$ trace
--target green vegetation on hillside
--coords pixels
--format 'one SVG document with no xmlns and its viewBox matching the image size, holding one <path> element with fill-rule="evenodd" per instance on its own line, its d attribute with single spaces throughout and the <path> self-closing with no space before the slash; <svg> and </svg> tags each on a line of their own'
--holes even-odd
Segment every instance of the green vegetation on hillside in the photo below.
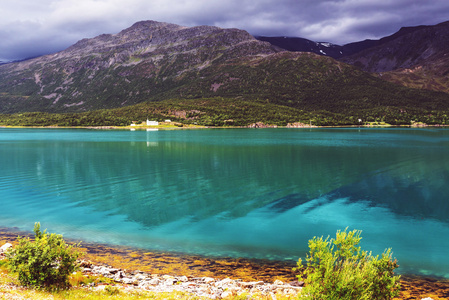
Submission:
<svg viewBox="0 0 449 300">
<path fill-rule="evenodd" d="M 65 113 L 61 114 L 41 112 L 36 112 L 9 114 L 0 114 L 0 125 L 10 126 L 129 126 L 132 122 L 141 123 L 147 119 L 161 121 L 168 119 L 176 123 L 209 126 L 247 126 L 258 122 L 269 125 L 285 126 L 289 123 L 296 123 L 311 124 L 315 126 L 329 126 L 364 125 L 373 122 L 381 122 L 393 125 L 410 125 L 420 123 L 431 125 L 449 125 L 449 110 L 437 111 L 392 107 L 381 107 L 369 109 L 358 109 L 348 110 L 343 113 L 338 113 L 321 110 L 305 110 L 272 103 L 268 100 L 245 100 L 238 98 L 216 98 L 190 99 L 174 99 L 157 102 L 148 102 L 116 109 L 108 109 L 77 113 Z"/>
<path fill-rule="evenodd" d="M 429 66 L 419 66 L 411 70 L 408 69 L 404 70 L 395 70 L 379 74 L 378 76 L 384 80 L 392 82 L 396 84 L 411 88 L 438 91 L 449 93 L 449 78 L 446 73 L 449 63 L 441 64 L 436 63 Z"/>
<path fill-rule="evenodd" d="M 158 64 L 145 60 L 135 64 L 117 65 L 113 68 L 100 68 L 94 72 L 87 66 L 102 64 L 101 58 L 92 58 L 75 67 L 79 70 L 68 75 L 61 69 L 53 69 L 49 66 L 41 70 L 34 67 L 25 73 L 0 73 L 0 110 L 7 115 L 0 116 L 0 124 L 8 125 L 67 126 L 122 126 L 147 118 L 160 120 L 168 118 L 181 123 L 211 126 L 244 126 L 257 122 L 282 126 L 288 123 L 299 122 L 316 125 L 359 125 L 366 122 L 384 122 L 394 125 L 410 125 L 412 121 L 430 124 L 446 124 L 449 107 L 449 94 L 445 93 L 403 87 L 388 82 L 333 59 L 308 53 L 281 52 L 269 55 L 249 56 L 227 60 L 218 54 L 215 60 L 208 56 L 206 61 L 189 53 L 162 55 Z M 198 56 L 206 55 L 199 51 Z M 208 67 L 201 68 L 206 62 Z M 23 114 L 10 114 L 16 112 Z"/>
</svg>

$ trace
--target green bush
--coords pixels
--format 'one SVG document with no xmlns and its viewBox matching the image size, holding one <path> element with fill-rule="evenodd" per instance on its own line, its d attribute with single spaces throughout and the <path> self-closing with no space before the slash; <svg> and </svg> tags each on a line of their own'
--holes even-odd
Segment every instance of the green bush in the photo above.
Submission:
<svg viewBox="0 0 449 300">
<path fill-rule="evenodd" d="M 119 287 L 107 285 L 105 288 L 105 293 L 108 295 L 112 296 L 116 295 L 120 295 L 121 291 Z"/>
<path fill-rule="evenodd" d="M 22 285 L 48 289 L 54 289 L 67 288 L 69 285 L 69 275 L 78 269 L 76 261 L 81 254 L 78 248 L 80 244 L 70 245 L 66 244 L 62 236 L 53 233 L 49 235 L 46 231 L 40 232 L 40 223 L 35 223 L 34 229 L 35 237 L 34 242 L 26 237 L 18 237 L 19 244 L 7 253 L 8 262 L 8 266 L 11 271 L 18 274 L 18 279 Z"/>
<path fill-rule="evenodd" d="M 297 277 L 305 282 L 305 286 L 302 291 L 301 296 L 308 299 L 370 299 L 391 299 L 399 294 L 400 285 L 399 280 L 400 276 L 394 276 L 394 270 L 398 267 L 397 260 L 392 260 L 392 256 L 391 249 L 386 249 L 381 256 L 373 256 L 371 252 L 363 251 L 358 245 L 361 239 L 360 235 L 362 231 L 356 230 L 348 232 L 346 228 L 344 232 L 338 231 L 335 239 L 326 239 L 314 237 L 309 243 L 310 251 L 306 258 L 307 266 L 305 269 L 300 258 L 297 269 L 302 273 Z"/>
</svg>

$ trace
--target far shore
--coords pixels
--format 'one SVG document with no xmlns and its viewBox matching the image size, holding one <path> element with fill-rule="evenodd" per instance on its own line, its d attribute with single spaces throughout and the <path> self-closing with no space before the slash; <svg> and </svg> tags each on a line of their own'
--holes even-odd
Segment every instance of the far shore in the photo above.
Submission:
<svg viewBox="0 0 449 300">
<path fill-rule="evenodd" d="M 175 125 L 145 126 L 141 125 L 133 126 L 36 126 L 32 125 L 28 126 L 22 126 L 0 125 L 0 128 L 5 128 L 32 129 L 30 128 L 39 129 L 82 129 L 105 130 L 119 130 L 142 131 L 172 130 L 199 129 L 247 129 L 251 128 L 254 129 L 273 128 L 290 129 L 294 128 L 299 129 L 326 128 L 415 128 L 413 129 L 422 128 L 444 128 L 449 127 L 449 125 L 428 125 L 424 124 L 416 125 L 352 125 L 326 126 L 317 126 L 305 124 L 297 126 L 283 126 L 259 124 L 253 124 L 246 126 L 207 126 L 183 124 L 183 126 Z"/>
</svg>

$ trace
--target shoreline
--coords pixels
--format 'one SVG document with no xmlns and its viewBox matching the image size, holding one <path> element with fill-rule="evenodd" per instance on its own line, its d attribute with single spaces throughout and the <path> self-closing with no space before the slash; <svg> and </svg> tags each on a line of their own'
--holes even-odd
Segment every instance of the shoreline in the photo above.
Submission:
<svg viewBox="0 0 449 300">
<path fill-rule="evenodd" d="M 166 252 L 158 252 L 130 247 L 90 243 L 82 243 L 80 248 L 87 253 L 82 259 L 95 266 L 118 269 L 128 274 L 145 273 L 157 278 L 166 277 L 210 278 L 217 282 L 227 280 L 242 282 L 262 282 L 267 285 L 273 285 L 280 282 L 290 285 L 297 283 L 296 273 L 291 270 L 297 265 L 289 262 L 263 260 L 240 258 L 215 258 Z M 434 300 L 449 299 L 449 279 L 430 276 L 425 276 L 409 274 L 401 274 L 401 295 L 399 299 L 421 299 L 430 298 Z M 0 227 L 0 246 L 8 242 L 15 244 L 18 235 L 32 237 L 32 233 L 19 231 L 12 228 Z M 70 243 L 78 241 L 67 239 L 65 240 Z"/>
<path fill-rule="evenodd" d="M 273 282 L 277 280 L 288 282 L 296 280 L 296 273 L 291 270 L 296 266 L 296 262 L 284 261 L 275 261 L 260 259 L 240 258 L 218 257 L 208 257 L 197 255 L 149 250 L 125 246 L 81 242 L 81 249 L 87 253 L 83 258 L 90 261 L 95 264 L 109 265 L 122 269 L 136 271 L 142 271 L 155 274 L 185 276 L 189 275 L 197 277 L 204 276 L 222 279 L 230 277 L 247 281 L 260 281 Z M 33 237 L 32 232 L 23 232 L 12 228 L 0 227 L 0 245 L 8 242 L 14 244 L 18 235 L 29 237 Z M 64 238 L 68 243 L 76 243 L 80 241 Z"/>
<path fill-rule="evenodd" d="M 176 125 L 168 126 L 37 126 L 33 125 L 27 126 L 22 126 L 0 125 L 0 128 L 25 129 L 80 129 L 103 130 L 118 130 L 141 131 L 175 130 L 210 129 L 272 129 L 276 128 L 283 129 L 305 129 L 328 128 L 409 128 L 413 129 L 432 128 L 449 128 L 449 125 L 422 125 L 418 126 L 410 125 L 352 125 L 318 126 L 310 125 L 300 126 L 284 126 L 270 125 L 252 126 L 254 125 L 242 126 L 204 126 L 196 125 L 174 126 Z"/>
</svg>

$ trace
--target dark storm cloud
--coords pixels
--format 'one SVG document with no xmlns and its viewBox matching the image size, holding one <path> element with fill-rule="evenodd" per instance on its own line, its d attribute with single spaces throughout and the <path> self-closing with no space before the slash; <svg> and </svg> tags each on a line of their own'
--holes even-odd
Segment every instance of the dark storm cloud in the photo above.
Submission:
<svg viewBox="0 0 449 300">
<path fill-rule="evenodd" d="M 325 41 L 341 44 L 367 39 L 375 39 L 394 33 L 403 26 L 432 25 L 449 19 L 449 2 L 445 0 L 424 1 L 420 0 L 284 0 L 231 0 L 225 1 L 203 0 L 155 0 L 151 1 L 143 0 L 20 0 L 0 0 L 0 60 L 19 59 L 59 51 L 84 38 L 92 37 L 104 33 L 116 33 L 140 20 L 153 20 L 174 23 L 187 26 L 206 25 L 213 25 L 226 28 L 230 27 L 244 29 L 254 35 L 279 36 L 297 36 L 319 41 Z"/>
</svg>

